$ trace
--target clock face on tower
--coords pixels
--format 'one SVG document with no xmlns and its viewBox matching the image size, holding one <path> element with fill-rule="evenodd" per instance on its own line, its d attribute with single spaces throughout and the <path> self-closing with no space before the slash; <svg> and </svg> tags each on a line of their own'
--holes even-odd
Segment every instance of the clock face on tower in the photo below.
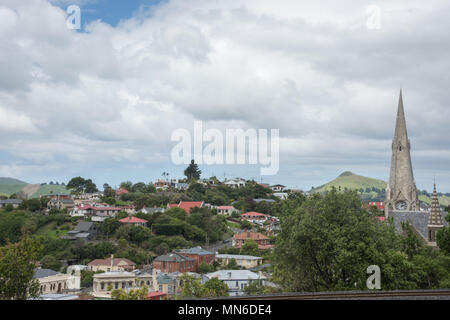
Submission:
<svg viewBox="0 0 450 320">
<path fill-rule="evenodd" d="M 407 209 L 407 205 L 405 201 L 398 201 L 396 204 L 396 209 L 399 210 L 405 210 Z"/>
</svg>

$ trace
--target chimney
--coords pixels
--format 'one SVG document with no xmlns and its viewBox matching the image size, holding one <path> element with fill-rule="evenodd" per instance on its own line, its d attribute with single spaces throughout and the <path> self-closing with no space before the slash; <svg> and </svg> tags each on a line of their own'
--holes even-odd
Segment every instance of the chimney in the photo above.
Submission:
<svg viewBox="0 0 450 320">
<path fill-rule="evenodd" d="M 112 271 L 114 263 L 114 254 L 111 254 L 111 271 Z"/>
</svg>

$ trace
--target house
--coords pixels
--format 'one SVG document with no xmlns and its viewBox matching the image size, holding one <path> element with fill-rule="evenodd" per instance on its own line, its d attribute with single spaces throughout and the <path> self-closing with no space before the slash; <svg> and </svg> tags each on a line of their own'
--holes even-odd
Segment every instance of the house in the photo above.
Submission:
<svg viewBox="0 0 450 320">
<path fill-rule="evenodd" d="M 204 206 L 204 202 L 202 201 L 180 201 L 180 203 L 178 204 L 168 204 L 168 208 L 174 208 L 178 207 L 183 209 L 189 214 L 190 214 L 190 210 L 195 207 L 201 208 Z"/>
<path fill-rule="evenodd" d="M 383 202 L 368 202 L 368 206 L 370 207 L 375 206 L 380 210 L 384 211 L 385 209 L 385 203 Z"/>
<path fill-rule="evenodd" d="M 63 274 L 50 269 L 35 268 L 33 278 L 39 280 L 40 290 L 40 294 L 48 294 L 61 293 L 71 291 L 75 291 L 80 290 L 80 285 L 81 277 L 76 275 L 67 274 Z"/>
<path fill-rule="evenodd" d="M 136 209 L 134 205 L 130 205 L 126 206 L 121 206 L 118 208 L 125 212 L 129 215 L 134 215 L 136 213 Z"/>
<path fill-rule="evenodd" d="M 254 199 L 252 200 L 256 203 L 265 202 L 270 203 L 274 203 L 277 202 L 273 199 Z"/>
<path fill-rule="evenodd" d="M 0 200 L 0 208 L 4 208 L 8 206 L 9 205 L 13 205 L 11 206 L 15 209 L 19 207 L 22 203 L 22 200 L 18 199 L 7 199 L 5 200 Z"/>
<path fill-rule="evenodd" d="M 116 194 L 116 196 L 120 196 L 124 194 L 128 194 L 130 192 L 124 188 L 120 188 L 115 192 Z"/>
<path fill-rule="evenodd" d="M 249 212 L 241 214 L 241 219 L 244 220 L 251 221 L 249 222 L 259 221 L 263 222 L 269 219 L 270 217 L 269 215 L 261 213 L 255 212 Z"/>
<path fill-rule="evenodd" d="M 176 189 L 179 190 L 187 190 L 189 188 L 189 184 L 187 183 L 176 183 L 175 186 Z"/>
<path fill-rule="evenodd" d="M 235 208 L 233 207 L 235 206 L 218 206 L 217 209 L 218 214 L 224 215 L 231 216 L 234 212 L 239 213 L 239 210 Z"/>
<path fill-rule="evenodd" d="M 95 239 L 95 238 L 97 234 L 97 228 L 94 222 L 80 221 L 79 221 L 77 225 L 73 230 L 68 232 L 65 236 L 61 237 L 62 239 L 73 240 L 81 239 L 86 241 Z"/>
<path fill-rule="evenodd" d="M 194 260 L 194 271 L 197 272 L 198 270 L 199 265 L 202 263 L 212 264 L 215 260 L 215 253 L 203 249 L 200 246 L 187 249 L 182 249 L 177 251 L 177 253 L 193 260 Z"/>
<path fill-rule="evenodd" d="M 145 285 L 149 287 L 149 291 L 153 290 L 154 284 L 154 280 L 153 275 L 148 273 L 136 274 L 133 272 L 116 270 L 103 273 L 94 274 L 93 279 L 93 296 L 97 298 L 111 298 L 111 292 L 116 289 L 121 289 L 125 290 L 136 289 Z"/>
<path fill-rule="evenodd" d="M 230 296 L 240 296 L 244 294 L 244 288 L 251 283 L 256 281 L 263 285 L 265 284 L 266 278 L 260 274 L 255 273 L 248 270 L 220 270 L 215 272 L 209 273 L 204 276 L 202 280 L 203 283 L 213 278 L 217 278 L 228 286 L 229 289 L 228 292 Z"/>
<path fill-rule="evenodd" d="M 234 235 L 232 241 L 232 245 L 237 248 L 241 248 L 241 247 L 245 242 L 245 241 L 250 239 L 254 241 L 258 244 L 258 248 L 261 249 L 268 249 L 273 247 L 273 245 L 270 245 L 269 238 L 263 234 L 261 233 L 246 231 Z"/>
<path fill-rule="evenodd" d="M 273 192 L 283 192 L 285 190 L 286 186 L 279 184 L 275 184 L 277 185 L 273 185 L 270 187 Z"/>
<path fill-rule="evenodd" d="M 155 281 L 155 289 L 159 292 L 161 292 L 167 295 L 174 295 L 178 293 L 181 289 L 180 283 L 179 276 L 182 273 L 160 273 L 156 276 Z"/>
<path fill-rule="evenodd" d="M 57 196 L 49 200 L 47 204 L 47 208 L 48 210 L 55 209 L 62 210 L 67 209 L 68 211 L 74 207 L 75 207 L 75 203 L 73 199 L 61 196 Z"/>
<path fill-rule="evenodd" d="M 157 207 L 152 208 L 146 207 L 148 208 L 144 208 L 140 211 L 143 213 L 148 214 L 153 214 L 159 212 L 164 213 L 166 209 L 165 208 L 161 208 Z"/>
<path fill-rule="evenodd" d="M 288 193 L 286 192 L 277 192 L 273 193 L 274 196 L 282 200 L 286 200 L 288 197 Z"/>
<path fill-rule="evenodd" d="M 96 259 L 88 263 L 88 267 L 90 271 L 102 271 L 106 272 L 115 271 L 131 271 L 135 269 L 136 265 L 133 261 L 125 258 L 114 258 L 114 255 L 111 255 L 111 257 L 106 259 Z"/>
<path fill-rule="evenodd" d="M 153 260 L 152 265 L 153 269 L 168 273 L 177 272 L 185 273 L 186 272 L 195 272 L 195 260 L 175 252 L 166 254 L 157 257 Z"/>
<path fill-rule="evenodd" d="M 135 226 L 146 226 L 147 220 L 138 218 L 133 216 L 134 217 L 128 217 L 118 220 L 122 223 L 127 224 L 131 224 Z"/>
<path fill-rule="evenodd" d="M 149 292 L 147 296 L 147 299 L 150 300 L 164 300 L 164 299 L 167 295 L 166 293 L 158 291 L 153 291 L 155 292 Z"/>
<path fill-rule="evenodd" d="M 225 254 L 217 254 L 216 257 L 216 261 L 220 263 L 223 267 L 229 264 L 232 259 L 234 259 L 239 267 L 241 267 L 247 269 L 253 268 L 261 264 L 262 264 L 263 258 L 249 255 L 245 255 Z"/>
<path fill-rule="evenodd" d="M 92 216 L 107 217 L 105 218 L 111 217 L 115 217 L 119 212 L 123 211 L 122 208 L 118 207 L 104 206 L 99 206 L 95 205 L 97 206 L 89 206 L 85 207 L 86 212 L 86 216 Z"/>
<path fill-rule="evenodd" d="M 238 188 L 245 187 L 246 183 L 247 182 L 243 179 L 237 178 L 234 179 L 225 181 L 224 184 L 232 188 Z"/>
</svg>

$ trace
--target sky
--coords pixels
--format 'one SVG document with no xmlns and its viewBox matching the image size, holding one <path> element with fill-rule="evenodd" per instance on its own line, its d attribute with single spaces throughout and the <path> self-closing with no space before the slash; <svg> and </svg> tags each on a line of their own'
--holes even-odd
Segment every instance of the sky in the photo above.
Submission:
<svg viewBox="0 0 450 320">
<path fill-rule="evenodd" d="M 450 112 L 448 107 L 450 99 L 449 21 L 450 3 L 445 0 L 419 1 L 384 0 L 376 1 L 354 0 L 333 1 L 263 0 L 142 0 L 118 1 L 96 0 L 0 0 L 0 176 L 17 178 L 32 183 L 55 181 L 67 183 L 74 175 L 92 179 L 101 187 L 104 182 L 114 186 L 125 180 L 149 182 L 162 177 L 162 172 L 168 172 L 171 178 L 181 178 L 186 165 L 175 165 L 171 159 L 171 151 L 177 143 L 170 139 L 174 131 L 181 128 L 193 133 L 194 121 L 202 121 L 205 129 L 279 129 L 279 170 L 276 175 L 260 176 L 260 165 L 200 165 L 203 177 L 216 176 L 220 179 L 240 177 L 307 190 L 332 180 L 345 170 L 388 181 L 392 142 L 399 91 L 402 87 L 408 133 L 411 141 L 412 160 L 417 188 L 431 191 L 435 176 L 439 192 L 450 192 Z M 81 30 L 72 30 L 67 27 L 67 6 L 76 4 L 81 8 Z"/>
</svg>

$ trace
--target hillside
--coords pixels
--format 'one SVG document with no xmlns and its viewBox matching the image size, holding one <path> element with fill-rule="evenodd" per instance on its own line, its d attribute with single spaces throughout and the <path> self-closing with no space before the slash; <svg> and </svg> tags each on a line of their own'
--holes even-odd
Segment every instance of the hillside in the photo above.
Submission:
<svg viewBox="0 0 450 320">
<path fill-rule="evenodd" d="M 27 183 L 17 179 L 5 177 L 0 177 L 0 194 L 6 195 L 10 195 L 18 192 L 27 185 Z"/>
<path fill-rule="evenodd" d="M 70 195 L 70 191 L 65 188 L 65 186 L 57 185 L 52 185 L 46 184 L 48 185 L 44 185 L 40 186 L 38 190 L 34 193 L 29 196 L 29 198 L 38 198 L 41 196 L 43 196 L 52 194 L 57 195 L 55 194 L 64 195 Z"/>
<path fill-rule="evenodd" d="M 361 176 L 348 171 L 346 171 L 340 175 L 335 179 L 323 185 L 313 189 L 309 192 L 323 192 L 331 190 L 333 186 L 337 188 L 339 187 L 343 188 L 360 190 L 362 188 L 364 191 L 364 193 L 372 193 L 372 188 L 380 190 L 380 191 L 386 188 L 387 183 L 384 181 L 372 178 Z M 371 190 L 370 192 L 366 191 L 367 187 Z"/>
</svg>

